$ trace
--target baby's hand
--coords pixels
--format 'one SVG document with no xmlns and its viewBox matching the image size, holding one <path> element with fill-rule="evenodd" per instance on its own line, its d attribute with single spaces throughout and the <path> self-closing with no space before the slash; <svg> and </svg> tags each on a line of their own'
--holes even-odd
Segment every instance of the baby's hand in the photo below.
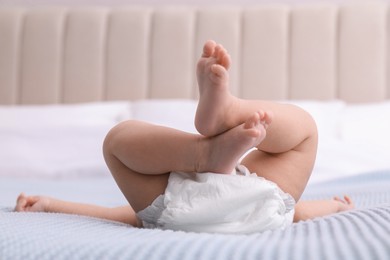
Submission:
<svg viewBox="0 0 390 260">
<path fill-rule="evenodd" d="M 42 196 L 27 196 L 23 193 L 22 193 L 18 196 L 15 211 L 22 212 L 46 212 L 48 208 L 48 206 L 50 202 L 50 198 Z"/>
<path fill-rule="evenodd" d="M 344 211 L 351 210 L 355 208 L 355 206 L 351 198 L 350 197 L 345 195 L 344 198 L 345 199 L 342 199 L 338 197 L 337 196 L 333 198 L 333 199 L 339 203 L 339 211 Z"/>
</svg>

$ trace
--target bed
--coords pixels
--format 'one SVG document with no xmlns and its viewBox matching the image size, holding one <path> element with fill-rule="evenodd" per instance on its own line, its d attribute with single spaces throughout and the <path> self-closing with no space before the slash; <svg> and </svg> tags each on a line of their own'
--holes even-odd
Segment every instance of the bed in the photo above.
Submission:
<svg viewBox="0 0 390 260">
<path fill-rule="evenodd" d="M 194 7 L 186 6 L 69 7 L 0 6 L 0 259 L 388 259 L 390 254 L 390 106 L 388 31 L 388 5 L 384 3 L 348 4 L 316 4 Z M 140 229 L 120 223 L 87 217 L 53 213 L 13 213 L 16 197 L 21 192 L 47 195 L 78 202 L 92 203 L 112 207 L 126 204 L 126 200 L 117 187 L 104 163 L 100 148 L 105 135 L 112 126 L 126 119 L 139 119 L 196 133 L 193 122 L 197 101 L 194 67 L 203 42 L 210 38 L 223 43 L 229 51 L 234 62 L 231 71 L 232 91 L 240 97 L 269 99 L 296 104 L 307 110 L 317 122 L 320 138 L 317 159 L 309 184 L 303 195 L 303 199 L 320 199 L 349 194 L 356 203 L 355 210 L 297 223 L 286 229 L 248 235 L 228 235 Z"/>
</svg>

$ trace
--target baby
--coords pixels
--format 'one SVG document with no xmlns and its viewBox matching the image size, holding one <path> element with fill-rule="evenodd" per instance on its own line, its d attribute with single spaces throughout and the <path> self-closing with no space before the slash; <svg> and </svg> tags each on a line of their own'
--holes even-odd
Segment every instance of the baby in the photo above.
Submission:
<svg viewBox="0 0 390 260">
<path fill-rule="evenodd" d="M 195 125 L 200 134 L 191 134 L 174 129 L 133 120 L 123 122 L 114 127 L 107 135 L 103 146 L 104 158 L 114 178 L 130 205 L 116 208 L 109 208 L 63 201 L 42 196 L 27 196 L 22 193 L 17 200 L 16 211 L 29 211 L 58 212 L 91 216 L 124 222 L 137 227 L 144 227 L 203 232 L 246 233 L 259 232 L 270 229 L 283 228 L 294 222 L 305 220 L 351 209 L 355 207 L 349 197 L 315 201 L 301 201 L 300 198 L 310 177 L 315 160 L 317 148 L 317 131 L 315 123 L 309 114 L 296 106 L 261 100 L 246 100 L 233 96 L 229 90 L 229 77 L 228 70 L 231 64 L 230 56 L 223 46 L 212 41 L 207 41 L 197 65 L 197 77 L 200 96 L 195 118 Z M 240 165 L 237 164 L 244 155 Z"/>
</svg>

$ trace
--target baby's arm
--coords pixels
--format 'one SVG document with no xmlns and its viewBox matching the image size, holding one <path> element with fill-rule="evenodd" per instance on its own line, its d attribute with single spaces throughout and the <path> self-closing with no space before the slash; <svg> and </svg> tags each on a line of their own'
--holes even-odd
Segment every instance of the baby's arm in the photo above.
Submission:
<svg viewBox="0 0 390 260">
<path fill-rule="evenodd" d="M 300 201 L 296 204 L 295 209 L 294 222 L 297 222 L 303 220 L 313 219 L 317 217 L 321 217 L 327 215 L 353 209 L 354 205 L 352 201 L 348 196 L 344 196 L 344 200 L 337 197 L 333 199 L 329 200 L 322 200 L 304 201 Z"/>
<path fill-rule="evenodd" d="M 71 202 L 56 199 L 44 196 L 27 196 L 23 193 L 19 195 L 16 205 L 15 211 L 22 212 L 48 212 L 61 213 L 81 215 L 88 216 L 105 219 L 122 222 L 136 227 L 140 226 L 135 213 L 133 209 L 129 206 L 125 206 L 113 208 L 103 207 L 95 205 Z"/>
</svg>

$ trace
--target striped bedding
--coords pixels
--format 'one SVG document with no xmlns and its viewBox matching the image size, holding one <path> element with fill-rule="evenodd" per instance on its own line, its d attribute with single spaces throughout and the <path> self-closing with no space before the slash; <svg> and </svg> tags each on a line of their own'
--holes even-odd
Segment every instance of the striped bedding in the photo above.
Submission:
<svg viewBox="0 0 390 260">
<path fill-rule="evenodd" d="M 0 209 L 0 259 L 161 259 L 352 259 L 390 259 L 390 172 L 375 172 L 319 184 L 311 185 L 304 194 L 305 199 L 317 199 L 348 193 L 355 201 L 358 209 L 308 221 L 297 223 L 284 230 L 279 230 L 250 235 L 201 234 L 169 231 L 138 229 L 119 223 L 72 215 L 48 213 L 13 213 L 8 206 Z"/>
</svg>

